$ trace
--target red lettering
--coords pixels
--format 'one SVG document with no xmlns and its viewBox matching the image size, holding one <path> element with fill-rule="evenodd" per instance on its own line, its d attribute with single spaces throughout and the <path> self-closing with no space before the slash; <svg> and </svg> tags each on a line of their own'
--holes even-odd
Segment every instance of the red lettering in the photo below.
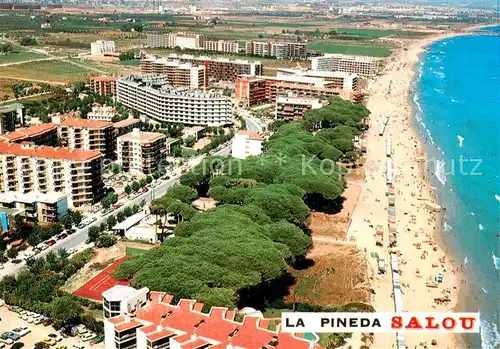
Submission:
<svg viewBox="0 0 500 349">
<path fill-rule="evenodd" d="M 462 328 L 468 330 L 469 330 L 473 329 L 475 322 L 476 319 L 472 317 L 461 317 L 460 319 Z M 468 325 L 467 323 L 468 320 Z"/>
<path fill-rule="evenodd" d="M 402 327 L 402 317 L 400 316 L 393 316 L 392 319 L 391 324 L 391 328 L 394 329 L 401 329 Z"/>
<path fill-rule="evenodd" d="M 443 327 L 448 330 L 453 329 L 455 328 L 456 324 L 456 320 L 454 318 L 448 317 L 443 319 L 442 324 Z"/>
<path fill-rule="evenodd" d="M 420 324 L 417 318 L 418 317 L 411 317 L 411 318 L 407 326 L 405 327 L 408 329 L 421 329 L 423 328 Z"/>
<path fill-rule="evenodd" d="M 427 322 L 426 329 L 439 329 L 439 325 L 435 323 L 435 318 L 433 317 L 426 317 Z"/>
</svg>

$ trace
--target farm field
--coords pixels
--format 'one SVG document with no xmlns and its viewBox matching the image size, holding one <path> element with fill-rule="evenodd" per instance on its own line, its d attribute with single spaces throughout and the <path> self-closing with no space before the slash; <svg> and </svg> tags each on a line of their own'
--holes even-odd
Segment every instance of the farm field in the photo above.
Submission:
<svg viewBox="0 0 500 349">
<path fill-rule="evenodd" d="M 363 44 L 352 45 L 344 43 L 319 41 L 321 42 L 314 42 L 308 44 L 308 49 L 325 51 L 323 52 L 328 53 L 335 53 L 353 55 L 357 55 L 377 57 L 386 57 L 390 55 L 391 51 L 388 47 L 375 45 L 361 45 Z"/>
<path fill-rule="evenodd" d="M 12 63 L 19 62 L 27 61 L 37 59 L 42 59 L 47 57 L 45 56 L 34 52 L 18 51 L 20 52 L 15 52 L 4 55 L 0 55 L 0 64 Z"/>
<path fill-rule="evenodd" d="M 267 27 L 275 27 L 294 28 L 298 29 L 306 27 L 317 27 L 321 24 L 304 23 L 292 22 L 285 22 L 279 21 L 275 22 L 265 21 L 240 20 L 229 19 L 231 20 L 223 20 L 222 23 L 225 24 L 230 24 L 250 26 Z"/>
<path fill-rule="evenodd" d="M 0 71 L 0 77 L 5 77 L 29 79 L 39 80 L 51 82 L 58 82 L 67 83 L 84 79 L 91 71 L 78 66 L 73 65 L 67 62 L 56 60 L 52 60 L 50 61 L 43 61 L 32 64 L 28 63 L 2 67 Z"/>
<path fill-rule="evenodd" d="M 347 28 L 338 28 L 335 29 L 337 33 L 342 34 L 356 36 L 363 38 L 370 39 L 385 37 L 389 36 L 408 37 L 420 37 L 428 35 L 428 33 L 422 32 L 409 31 L 395 30 L 367 29 Z"/>
</svg>

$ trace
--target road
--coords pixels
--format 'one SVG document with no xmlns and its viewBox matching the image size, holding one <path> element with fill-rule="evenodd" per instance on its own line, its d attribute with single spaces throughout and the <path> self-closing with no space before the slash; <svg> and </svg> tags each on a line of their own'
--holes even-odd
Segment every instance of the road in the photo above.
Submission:
<svg viewBox="0 0 500 349">
<path fill-rule="evenodd" d="M 246 129 L 251 131 L 255 131 L 260 133 L 262 132 L 262 128 L 260 124 L 260 120 L 257 118 L 248 117 L 244 116 L 244 119 L 246 123 Z"/>
<path fill-rule="evenodd" d="M 179 174 L 167 180 L 163 180 L 160 185 L 154 188 L 132 200 L 124 199 L 119 202 L 123 202 L 123 206 L 109 214 L 103 217 L 98 217 L 94 215 L 97 219 L 96 221 L 62 240 L 56 242 L 56 244 L 41 252 L 34 257 L 35 258 L 43 257 L 44 256 L 51 251 L 55 251 L 58 249 L 63 248 L 67 250 L 75 248 L 81 248 L 86 246 L 85 242 L 88 237 L 88 231 L 90 227 L 100 225 L 106 222 L 107 218 L 112 214 L 116 215 L 119 212 L 123 210 L 127 207 L 131 207 L 135 205 L 139 205 L 142 201 L 149 203 L 154 199 L 158 198 L 164 195 L 170 187 L 179 182 L 180 174 Z M 18 264 L 14 264 L 10 262 L 4 264 L 4 269 L 0 270 L 0 276 L 4 276 L 8 275 L 17 274 L 26 263 L 25 261 Z M 189 163 L 190 167 L 193 167 L 200 163 L 206 156 L 202 155 L 192 159 Z M 229 155 L 232 146 L 226 146 L 226 147 L 214 153 L 214 155 Z"/>
<path fill-rule="evenodd" d="M 25 61 L 13 62 L 0 64 L 0 67 L 2 67 L 14 65 L 18 65 L 28 63 L 38 62 L 42 61 L 46 61 L 55 59 L 56 58 L 48 57 L 46 58 L 34 59 Z"/>
</svg>

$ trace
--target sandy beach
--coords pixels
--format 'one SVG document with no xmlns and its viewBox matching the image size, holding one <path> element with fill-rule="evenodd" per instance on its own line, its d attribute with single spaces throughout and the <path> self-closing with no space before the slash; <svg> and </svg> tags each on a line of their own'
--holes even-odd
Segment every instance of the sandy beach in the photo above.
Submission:
<svg viewBox="0 0 500 349">
<path fill-rule="evenodd" d="M 462 277 L 461 266 L 455 265 L 436 242 L 436 226 L 440 226 L 439 215 L 430 206 L 436 203 L 433 192 L 423 176 L 423 160 L 425 156 L 419 137 L 411 125 L 412 111 L 409 101 L 410 86 L 415 74 L 415 65 L 425 46 L 437 40 L 463 34 L 459 33 L 448 33 L 430 37 L 425 39 L 405 42 L 402 48 L 392 55 L 388 60 L 382 75 L 370 84 L 367 107 L 371 111 L 370 128 L 366 135 L 368 152 L 365 167 L 365 178 L 359 200 L 354 211 L 347 238 L 355 240 L 358 248 L 365 249 L 370 268 L 371 284 L 373 291 L 372 304 L 377 311 L 394 312 L 393 279 L 390 266 L 390 251 L 399 252 L 400 278 L 404 311 L 413 312 L 452 311 L 457 304 L 458 290 Z M 467 348 L 466 344 L 460 342 L 460 338 L 451 334 L 422 334 L 405 335 L 407 348 Z M 386 137 L 391 137 L 392 150 L 395 221 L 397 244 L 394 248 L 389 247 L 389 208 L 386 179 Z M 396 347 L 396 338 L 394 334 L 376 334 L 373 348 L 387 349 Z M 389 265 L 385 274 L 378 275 L 375 253 L 384 258 Z M 383 246 L 376 246 L 375 232 L 378 224 L 384 229 L 384 239 Z M 440 272 L 444 280 L 435 288 L 426 287 L 426 281 L 437 276 Z M 386 115 L 391 115 L 383 136 L 379 136 L 379 125 L 384 120 Z M 438 304 L 435 299 L 449 297 L 449 302 Z M 437 345 L 430 345 L 433 340 L 437 341 Z"/>
</svg>

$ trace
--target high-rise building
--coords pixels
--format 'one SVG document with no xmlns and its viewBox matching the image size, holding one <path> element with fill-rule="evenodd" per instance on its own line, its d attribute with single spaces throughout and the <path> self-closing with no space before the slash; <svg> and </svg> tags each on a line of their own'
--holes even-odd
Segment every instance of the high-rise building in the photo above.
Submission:
<svg viewBox="0 0 500 349">
<path fill-rule="evenodd" d="M 90 79 L 90 88 L 93 92 L 102 96 L 109 97 L 113 97 L 116 93 L 116 78 L 109 76 L 91 76 Z"/>
<path fill-rule="evenodd" d="M 146 117 L 159 122 L 171 122 L 192 125 L 222 126 L 232 123 L 232 111 L 233 105 L 230 97 L 225 96 L 218 92 L 213 92 L 195 91 L 180 87 L 175 87 L 165 84 L 158 84 L 155 80 L 151 81 L 148 76 L 130 76 L 117 79 L 117 100 L 124 105 L 137 110 Z"/>
<path fill-rule="evenodd" d="M 0 134 L 8 132 L 14 131 L 16 127 L 16 124 L 24 125 L 24 106 L 19 103 L 12 103 L 8 104 L 0 105 Z"/>
<path fill-rule="evenodd" d="M 278 68 L 277 77 L 296 76 L 301 76 L 313 78 L 320 78 L 330 83 L 330 86 L 347 90 L 358 90 L 358 74 L 354 73 L 343 72 L 337 71 L 321 71 L 300 69 Z"/>
<path fill-rule="evenodd" d="M 262 75 L 263 71 L 263 64 L 259 61 L 244 60 L 238 59 L 233 59 L 222 57 L 196 56 L 192 55 L 187 55 L 169 54 L 171 55 L 164 57 L 170 60 L 177 60 L 181 62 L 185 62 L 202 65 L 206 65 L 206 70 L 209 82 L 220 82 L 218 81 L 234 82 L 238 75 L 246 74 L 255 75 Z"/>
<path fill-rule="evenodd" d="M 318 71 L 333 71 L 340 72 L 355 73 L 361 76 L 372 77 L 377 74 L 379 66 L 379 60 L 371 57 L 353 56 L 338 54 L 326 54 L 323 56 L 315 57 L 311 58 L 311 69 Z"/>
<path fill-rule="evenodd" d="M 263 150 L 263 143 L 265 139 L 258 132 L 246 130 L 239 130 L 234 136 L 232 142 L 232 157 L 240 159 L 245 159 L 250 156 L 257 156 L 262 154 Z"/>
<path fill-rule="evenodd" d="M 55 222 L 66 215 L 68 211 L 68 196 L 63 192 L 57 192 L 43 193 L 30 191 L 26 193 L 14 192 L 0 192 L 0 218 L 3 211 L 10 210 L 13 212 L 23 213 L 20 215 L 29 222 L 37 222 L 48 223 Z"/>
<path fill-rule="evenodd" d="M 153 74 L 161 74 L 168 82 L 170 84 L 174 86 L 184 86 L 195 89 L 207 87 L 208 83 L 208 78 L 206 74 L 206 67 L 204 64 L 188 63 L 182 63 L 179 61 L 164 59 L 149 58 L 141 60 L 140 68 L 142 73 Z"/>
<path fill-rule="evenodd" d="M 276 99 L 276 114 L 277 120 L 287 121 L 296 120 L 301 120 L 306 112 L 311 109 L 317 109 L 323 107 L 324 103 L 322 103 L 320 99 L 316 98 L 301 98 L 282 96 L 278 96 Z"/>
<path fill-rule="evenodd" d="M 102 160 L 103 156 L 100 152 L 79 149 L 72 151 L 67 148 L 58 148 L 46 146 L 37 146 L 32 143 L 14 143 L 0 142 L 0 192 L 9 193 L 19 193 L 23 194 L 31 192 L 49 194 L 55 192 L 68 194 L 68 206 L 73 207 L 80 207 L 96 203 L 104 197 L 104 185 L 102 177 Z"/>
<path fill-rule="evenodd" d="M 204 39 L 203 35 L 194 33 L 169 33 L 167 34 L 147 34 L 146 41 L 146 46 L 152 48 L 173 48 L 177 47 L 181 49 L 203 49 L 203 45 Z"/>
<path fill-rule="evenodd" d="M 245 50 L 246 54 L 260 56 L 264 56 L 274 57 L 278 59 L 307 59 L 307 44 L 299 42 L 283 42 L 261 41 L 251 41 L 246 43 Z"/>
<path fill-rule="evenodd" d="M 115 52 L 116 49 L 114 41 L 106 40 L 98 40 L 96 41 L 91 43 L 91 54 L 92 56 L 97 55 L 101 55 L 108 52 Z"/>
<path fill-rule="evenodd" d="M 156 171 L 166 159 L 166 137 L 163 133 L 143 132 L 136 128 L 131 132 L 117 138 L 117 149 L 118 161 L 123 171 L 139 174 L 150 174 Z"/>
<path fill-rule="evenodd" d="M 115 108 L 111 106 L 97 105 L 93 105 L 92 107 L 92 111 L 87 114 L 87 119 L 90 120 L 94 120 L 111 122 L 113 118 L 117 113 Z"/>
<path fill-rule="evenodd" d="M 211 51 L 225 53 L 239 53 L 240 49 L 239 43 L 234 41 L 220 40 L 205 40 L 203 43 L 203 49 L 206 51 Z"/>
<path fill-rule="evenodd" d="M 106 158 L 113 159 L 116 157 L 115 153 L 116 141 L 113 124 L 111 122 L 94 120 L 83 119 L 67 118 L 59 125 L 59 135 L 62 146 L 69 147 L 70 150 L 80 149 L 87 150 L 93 150 L 101 152 Z"/>
</svg>

